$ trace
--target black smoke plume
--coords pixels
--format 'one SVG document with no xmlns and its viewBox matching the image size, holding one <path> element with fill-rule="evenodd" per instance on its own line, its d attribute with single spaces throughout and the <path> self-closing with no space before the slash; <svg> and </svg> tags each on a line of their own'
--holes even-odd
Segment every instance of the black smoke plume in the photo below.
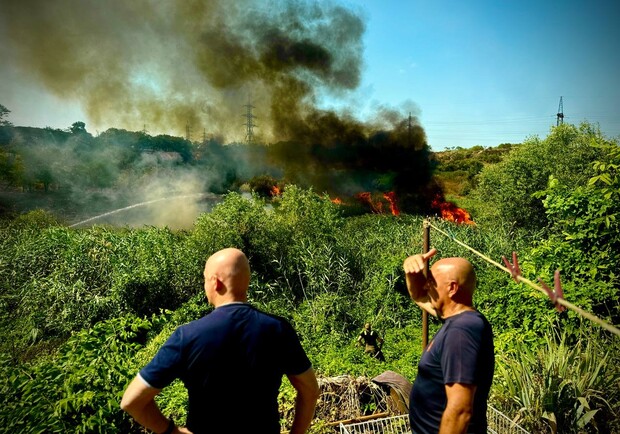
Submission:
<svg viewBox="0 0 620 434">
<path fill-rule="evenodd" d="M 21 2 L 4 0 L 1 4 L 2 58 L 8 59 L 30 79 L 41 83 L 57 96 L 82 103 L 92 127 L 112 126 L 137 131 L 144 129 L 182 133 L 189 124 L 195 134 L 216 135 L 230 141 L 244 140 L 243 107 L 251 99 L 257 117 L 256 142 L 269 144 L 264 165 L 279 166 L 287 179 L 335 194 L 352 194 L 359 190 L 395 191 L 407 210 L 423 209 L 427 202 L 424 191 L 430 180 L 430 169 L 425 134 L 415 117 L 409 118 L 409 110 L 379 109 L 370 120 L 359 120 L 352 115 L 354 108 L 342 111 L 320 109 L 321 97 L 327 95 L 336 98 L 358 88 L 362 73 L 363 37 L 365 26 L 361 12 L 332 2 L 221 0 L 156 1 L 152 0 L 79 0 L 30 0 Z"/>
</svg>

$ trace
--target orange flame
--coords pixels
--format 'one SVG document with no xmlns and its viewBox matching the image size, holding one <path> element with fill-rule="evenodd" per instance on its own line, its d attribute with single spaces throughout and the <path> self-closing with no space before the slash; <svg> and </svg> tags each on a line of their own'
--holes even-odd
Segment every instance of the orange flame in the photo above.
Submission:
<svg viewBox="0 0 620 434">
<path fill-rule="evenodd" d="M 384 208 L 384 203 L 380 200 L 373 200 L 371 192 L 363 192 L 355 195 L 356 198 L 361 202 L 366 205 L 368 205 L 373 213 L 381 214 L 384 213 L 383 206 Z M 388 203 L 390 207 L 390 212 L 395 216 L 401 214 L 397 206 L 395 192 L 387 192 L 383 193 L 383 197 Z"/>
<path fill-rule="evenodd" d="M 272 197 L 278 196 L 282 193 L 281 192 L 280 188 L 276 185 L 275 185 L 271 188 L 270 193 Z"/>
<path fill-rule="evenodd" d="M 452 202 L 446 201 L 444 199 L 441 195 L 437 195 L 432 202 L 431 206 L 433 209 L 438 211 L 443 219 L 457 223 L 466 224 L 475 224 L 471 218 L 470 214 L 465 210 L 459 207 Z"/>
<path fill-rule="evenodd" d="M 372 199 L 371 194 L 370 192 L 362 192 L 355 195 L 355 197 L 363 203 L 369 206 L 373 213 L 382 213 L 382 204 L 379 202 L 375 203 Z"/>
<path fill-rule="evenodd" d="M 390 204 L 390 208 L 392 215 L 396 216 L 400 214 L 396 201 L 396 197 L 395 192 L 391 191 L 390 192 L 384 193 L 383 196 L 389 203 Z"/>
<path fill-rule="evenodd" d="M 331 202 L 338 205 L 341 205 L 343 202 L 340 198 L 336 197 L 337 198 L 331 199 Z"/>
</svg>

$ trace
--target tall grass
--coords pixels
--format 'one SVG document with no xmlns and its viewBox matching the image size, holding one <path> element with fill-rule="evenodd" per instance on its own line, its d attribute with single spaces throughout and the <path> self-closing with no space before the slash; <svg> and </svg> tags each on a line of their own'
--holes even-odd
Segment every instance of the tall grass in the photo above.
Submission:
<svg viewBox="0 0 620 434">
<path fill-rule="evenodd" d="M 575 338 L 564 332 L 556 332 L 545 336 L 544 344 L 537 348 L 531 348 L 527 343 L 517 342 L 511 351 L 499 356 L 492 399 L 507 413 L 516 416 L 520 424 L 532 432 L 571 433 L 598 432 L 620 432 L 618 417 L 620 390 L 620 371 L 618 361 L 617 343 L 610 341 L 611 348 L 604 349 L 601 339 L 592 339 L 592 334 L 599 331 L 588 328 Z"/>
</svg>

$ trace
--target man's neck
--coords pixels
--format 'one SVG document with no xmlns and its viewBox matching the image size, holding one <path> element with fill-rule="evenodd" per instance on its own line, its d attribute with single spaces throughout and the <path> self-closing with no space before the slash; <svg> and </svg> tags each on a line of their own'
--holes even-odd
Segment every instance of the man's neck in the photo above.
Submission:
<svg viewBox="0 0 620 434">
<path fill-rule="evenodd" d="M 463 312 L 470 311 L 475 311 L 474 307 L 470 305 L 466 305 L 455 303 L 454 304 L 450 306 L 447 310 L 443 312 L 442 319 L 446 319 L 453 316 L 457 315 Z"/>
<path fill-rule="evenodd" d="M 247 299 L 235 298 L 228 298 L 220 300 L 213 304 L 215 308 L 230 304 L 240 304 L 247 303 Z"/>
</svg>

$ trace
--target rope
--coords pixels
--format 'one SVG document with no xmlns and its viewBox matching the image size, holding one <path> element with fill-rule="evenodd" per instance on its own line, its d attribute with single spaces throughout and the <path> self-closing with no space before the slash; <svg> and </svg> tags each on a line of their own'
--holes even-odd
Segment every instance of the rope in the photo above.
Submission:
<svg viewBox="0 0 620 434">
<path fill-rule="evenodd" d="M 580 315 L 596 323 L 605 329 L 619 336 L 620 336 L 620 329 L 617 328 L 594 315 L 565 300 L 564 298 L 558 297 L 555 302 L 565 307 L 574 311 Z M 427 220 L 425 223 L 426 224 L 435 230 L 471 252 L 500 269 L 512 275 L 512 271 L 506 267 L 457 239 L 452 235 L 440 229 Z M 513 277 L 519 281 L 539 291 L 548 296 L 547 291 L 543 288 L 519 274 Z"/>
</svg>

